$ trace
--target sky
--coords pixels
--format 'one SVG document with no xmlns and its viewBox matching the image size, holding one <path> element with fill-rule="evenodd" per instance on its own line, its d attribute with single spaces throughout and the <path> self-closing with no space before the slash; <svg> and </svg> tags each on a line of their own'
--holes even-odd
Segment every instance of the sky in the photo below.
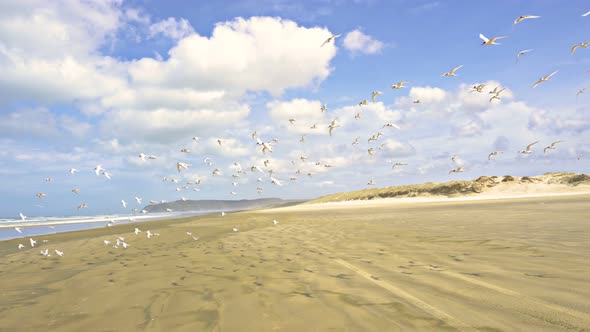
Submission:
<svg viewBox="0 0 590 332">
<path fill-rule="evenodd" d="M 0 216 L 17 217 L 20 211 L 28 216 L 122 214 L 153 200 L 286 198 L 301 199 L 371 187 L 476 178 L 481 175 L 536 175 L 554 171 L 587 172 L 590 164 L 590 93 L 576 93 L 590 84 L 590 49 L 580 47 L 571 55 L 571 46 L 590 40 L 590 16 L 581 16 L 590 10 L 588 1 L 534 0 L 500 0 L 484 8 L 472 1 L 393 0 L 241 1 L 71 0 L 0 2 L 0 180 Z M 488 37 L 508 36 L 492 46 L 481 46 L 480 32 Z M 273 151 L 264 153 L 252 135 L 255 130 L 260 141 L 271 142 Z M 538 79 L 558 69 L 558 73 L 535 88 L 530 88 Z M 495 86 L 504 87 L 499 100 L 488 101 Z M 557 140 L 565 141 L 544 155 L 542 148 Z M 541 16 L 512 25 L 519 15 Z M 537 140 L 530 155 L 516 153 Z M 111 179 L 93 171 L 98 164 L 107 170 Z M 440 75 L 462 64 L 453 78 Z M 477 84 L 487 84 L 481 93 L 468 91 Z M 189 169 L 177 171 L 176 162 L 190 163 Z M 400 81 L 408 81 L 402 89 L 389 88 Z M 515 63 L 517 52 L 532 48 Z M 321 47 L 322 43 L 332 35 L 341 36 Z M 333 120 L 336 126 L 331 137 L 327 128 Z M 490 151 L 504 152 L 488 161 Z M 139 153 L 158 157 L 142 161 Z M 374 142 L 367 139 L 379 132 L 383 134 Z M 372 103 L 371 92 L 383 91 Z M 88 209 L 76 210 L 81 203 L 88 203 Z M 464 172 L 448 174 L 460 165 Z M 41 191 L 47 195 L 41 199 L 34 196 Z M 391 169 L 396 162 L 408 164 Z M 388 122 L 400 126 L 383 128 Z M 222 175 L 211 174 L 218 167 Z M 70 175 L 71 167 L 80 171 Z M 457 164 L 450 159 L 458 154 Z"/>
</svg>

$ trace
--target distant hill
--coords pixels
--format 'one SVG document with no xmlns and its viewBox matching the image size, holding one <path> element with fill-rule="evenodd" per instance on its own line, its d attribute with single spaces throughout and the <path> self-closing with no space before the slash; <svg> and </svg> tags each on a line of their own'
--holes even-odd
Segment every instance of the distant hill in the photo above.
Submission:
<svg viewBox="0 0 590 332">
<path fill-rule="evenodd" d="M 261 198 L 263 199 L 243 200 L 184 200 L 186 201 L 179 200 L 175 201 L 148 205 L 142 208 L 149 212 L 166 212 L 166 209 L 170 209 L 175 212 L 188 211 L 221 211 L 244 210 L 279 207 L 296 204 L 302 202 L 298 200 L 285 200 L 277 198 Z"/>
<path fill-rule="evenodd" d="M 506 194 L 533 193 L 531 192 L 545 193 L 557 190 L 564 192 L 571 190 L 580 185 L 587 185 L 590 192 L 590 175 L 561 172 L 555 172 L 537 176 L 525 176 L 521 177 L 508 175 L 502 176 L 482 176 L 473 180 L 462 180 L 439 183 L 431 182 L 420 184 L 395 186 L 380 188 L 373 188 L 350 192 L 341 193 L 325 196 L 306 202 L 303 204 L 357 200 L 367 200 L 383 198 L 428 197 L 449 197 L 472 196 L 487 193 Z"/>
</svg>

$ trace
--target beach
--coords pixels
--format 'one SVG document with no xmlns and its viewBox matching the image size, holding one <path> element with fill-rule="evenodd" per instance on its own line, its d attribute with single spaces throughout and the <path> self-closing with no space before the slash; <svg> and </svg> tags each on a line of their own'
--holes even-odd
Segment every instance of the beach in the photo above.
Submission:
<svg viewBox="0 0 590 332">
<path fill-rule="evenodd" d="M 379 200 L 351 203 L 300 205 L 284 208 L 210 215 L 162 221 L 153 221 L 35 237 L 39 245 L 31 249 L 21 238 L 0 242 L 0 276 L 2 283 L 0 301 L 0 331 L 396 331 L 407 330 L 450 331 L 507 331 L 584 330 L 590 328 L 590 194 L 566 195 L 537 197 L 388 203 Z M 64 256 L 43 257 L 39 251 L 47 248 L 63 250 Z M 111 247 L 119 235 L 130 245 L 127 249 Z M 145 234 L 148 229 L 159 234 L 148 239 Z M 137 235 L 133 234 L 134 226 L 143 230 Z M 17 250 L 18 243 L 26 244 L 26 249 Z"/>
</svg>

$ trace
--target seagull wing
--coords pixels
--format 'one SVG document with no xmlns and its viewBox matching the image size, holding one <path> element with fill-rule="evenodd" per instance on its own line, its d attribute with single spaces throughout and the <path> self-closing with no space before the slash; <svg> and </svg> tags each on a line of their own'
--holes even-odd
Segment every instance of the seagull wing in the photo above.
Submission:
<svg viewBox="0 0 590 332">
<path fill-rule="evenodd" d="M 480 32 L 479 37 L 480 38 L 486 43 L 489 42 L 489 39 L 482 34 Z"/>
<path fill-rule="evenodd" d="M 536 141 L 532 143 L 528 145 L 527 144 L 526 150 L 530 150 L 531 149 L 533 145 L 537 144 L 539 141 Z"/>
<path fill-rule="evenodd" d="M 586 12 L 586 13 L 582 15 L 582 17 L 586 17 L 586 16 L 590 15 L 590 11 Z"/>
<path fill-rule="evenodd" d="M 544 77 L 545 80 L 547 80 L 558 72 L 560 70 L 557 70 L 553 72 Z"/>
<path fill-rule="evenodd" d="M 542 78 L 541 80 L 540 78 L 538 81 L 533 84 L 532 88 L 534 88 L 543 82 Z"/>
</svg>

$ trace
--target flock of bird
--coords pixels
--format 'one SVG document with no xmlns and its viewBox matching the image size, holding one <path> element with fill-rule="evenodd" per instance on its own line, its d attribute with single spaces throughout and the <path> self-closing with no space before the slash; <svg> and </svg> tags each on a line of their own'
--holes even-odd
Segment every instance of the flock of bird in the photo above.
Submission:
<svg viewBox="0 0 590 332">
<path fill-rule="evenodd" d="M 259 194 L 263 192 L 263 184 L 267 182 L 273 185 L 280 186 L 284 185 L 285 180 L 279 180 L 274 173 L 273 162 L 270 158 L 264 160 L 261 165 L 251 165 L 244 167 L 238 162 L 234 162 L 231 166 L 234 172 L 231 176 L 233 180 L 232 187 L 237 187 L 239 183 L 235 179 L 255 174 L 258 185 L 256 189 Z M 336 166 L 331 164 L 319 162 L 308 162 L 308 156 L 302 155 L 296 160 L 291 160 L 295 173 L 289 177 L 289 181 L 296 181 L 299 174 L 306 174 L 309 178 L 315 175 L 312 167 L 330 168 Z M 255 130 L 251 135 L 253 141 L 252 146 L 257 148 L 262 156 L 270 156 L 279 144 L 279 139 L 275 138 L 268 140 L 262 139 Z M 181 177 L 171 177 L 165 176 L 161 181 L 176 184 L 176 192 L 187 190 L 200 191 L 199 187 L 205 179 L 199 178 L 181 184 Z M 474 85 L 468 93 L 488 94 L 490 103 L 501 99 L 501 94 L 506 88 L 498 86 L 486 91 L 486 83 Z M 224 176 L 222 170 L 214 165 L 214 161 L 208 156 L 202 160 L 202 164 L 209 168 L 210 175 L 215 178 Z M 501 45 L 497 41 L 509 36 L 496 36 L 489 38 L 481 33 L 482 45 L 488 47 Z M 464 172 L 464 162 L 455 154 L 450 160 L 457 166 L 450 170 L 448 174 Z M 97 165 L 93 170 L 96 176 L 101 176 L 110 181 L 112 174 L 101 165 Z M 336 135 L 339 127 L 338 119 L 333 119 L 325 129 L 330 137 Z M 195 166 L 195 162 L 179 162 L 175 166 L 177 173 L 185 172 Z M 141 209 L 143 199 L 135 195 L 134 200 L 137 205 L 130 210 L 134 213 L 148 213 L 146 209 Z M 513 27 L 525 21 L 540 19 L 538 15 L 524 15 L 519 17 L 514 21 Z M 558 69 L 542 77 L 531 86 L 535 88 L 557 74 Z M 372 142 L 377 142 L 386 135 L 383 131 L 379 131 L 366 139 L 368 145 Z M 371 157 L 386 146 L 386 142 L 378 146 L 367 146 L 367 154 Z M 159 157 L 141 152 L 138 156 L 142 163 L 147 163 Z M 358 112 L 354 115 L 354 119 L 360 119 L 363 107 L 370 104 L 366 98 L 358 103 Z M 540 141 L 535 141 L 526 146 L 519 154 L 528 155 L 534 153 L 533 148 Z M 393 90 L 405 89 L 410 81 L 403 80 L 389 86 Z M 590 41 L 574 45 L 569 52 L 573 55 L 580 48 L 586 49 L 590 45 Z M 459 65 L 442 74 L 443 77 L 453 77 L 464 65 Z M 557 149 L 558 144 L 566 141 L 558 140 L 550 144 L 543 149 L 544 153 Z M 384 123 L 379 130 L 394 129 L 398 130 L 402 127 L 394 123 Z M 126 248 L 128 245 L 123 238 L 117 238 L 112 246 Z M 493 151 L 488 154 L 489 161 L 503 155 L 505 151 Z M 336 41 L 340 34 L 329 36 L 320 47 Z M 380 91 L 373 91 L 370 95 L 371 102 L 375 103 L 377 98 L 384 93 Z M 192 154 L 190 147 L 184 147 L 178 151 L 185 157 Z M 516 54 L 516 63 L 524 55 L 534 50 L 525 49 Z M 409 165 L 407 163 L 387 161 L 392 164 L 392 169 Z M 90 206 L 85 201 L 77 206 L 77 210 L 86 209 Z M 290 118 L 285 126 L 294 126 L 298 119 Z M 318 111 L 324 113 L 328 111 L 328 105 L 324 103 Z M 48 194 L 39 191 L 36 195 L 39 199 L 44 199 Z M 216 141 L 220 148 L 225 144 L 226 140 L 219 138 Z M 72 168 L 68 171 L 73 176 L 79 173 L 79 169 Z M 309 128 L 313 130 L 322 130 L 318 124 L 312 124 Z M 360 145 L 361 136 L 352 141 L 353 146 Z M 148 231 L 145 233 L 148 239 L 159 234 Z M 124 209 L 128 209 L 128 203 L 122 198 L 120 202 Z M 193 144 L 199 144 L 200 138 L 196 136 L 192 138 Z M 81 190 L 76 187 L 71 190 L 73 194 L 78 195 Z M 164 200 L 151 200 L 150 204 L 164 203 Z M 370 179 L 366 185 L 376 185 L 375 179 Z M 23 222 L 27 218 L 23 213 L 19 213 L 19 217 Z M 585 87 L 578 92 L 576 97 L 585 92 Z M 413 104 L 422 104 L 421 100 L 413 100 Z M 30 238 L 30 244 L 33 248 L 36 242 Z M 137 236 L 141 231 L 136 227 L 134 232 Z M 237 191 L 231 190 L 228 194 L 237 195 Z M 41 253 L 47 257 L 50 253 L 46 250 Z M 56 255 L 62 256 L 63 252 L 55 250 Z M 305 142 L 305 134 L 300 139 L 301 144 Z M 22 228 L 14 227 L 17 232 L 22 233 Z M 46 178 L 45 182 L 53 182 L 53 178 Z M 106 226 L 111 226 L 116 222 L 112 220 Z M 111 241 L 105 240 L 105 245 L 110 245 Z M 301 165 L 309 169 L 303 172 Z M 19 250 L 25 245 L 19 244 Z M 589 16 L 589 12 L 581 16 Z M 232 231 L 239 231 L 238 227 Z M 279 224 L 275 219 L 274 224 Z M 183 196 L 180 200 L 186 200 Z M 171 208 L 166 211 L 172 212 Z M 133 220 L 130 216 L 129 221 Z"/>
</svg>

